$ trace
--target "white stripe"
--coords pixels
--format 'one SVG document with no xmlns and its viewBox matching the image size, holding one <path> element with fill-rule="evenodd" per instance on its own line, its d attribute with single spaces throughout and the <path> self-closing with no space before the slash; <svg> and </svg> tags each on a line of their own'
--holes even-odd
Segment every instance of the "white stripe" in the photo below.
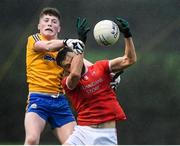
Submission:
<svg viewBox="0 0 180 146">
<path fill-rule="evenodd" d="M 40 39 L 38 35 L 39 34 L 35 34 L 34 36 L 33 34 L 33 37 L 36 42 L 39 41 L 40 41 Z"/>
</svg>

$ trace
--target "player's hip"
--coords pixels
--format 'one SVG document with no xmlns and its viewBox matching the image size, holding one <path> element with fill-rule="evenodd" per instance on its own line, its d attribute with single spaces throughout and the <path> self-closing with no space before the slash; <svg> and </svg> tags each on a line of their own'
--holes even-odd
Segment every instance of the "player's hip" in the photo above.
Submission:
<svg viewBox="0 0 180 146">
<path fill-rule="evenodd" d="M 62 109 L 65 108 L 69 108 L 69 104 L 67 100 L 67 99 L 63 93 L 59 93 L 55 94 L 49 93 L 33 92 L 30 92 L 28 96 L 27 105 L 28 110 L 30 108 L 38 109 L 36 108 L 39 108 L 44 109 L 52 111 L 54 110 L 58 110 L 62 108 Z"/>
<path fill-rule="evenodd" d="M 106 122 L 101 123 L 97 124 L 94 124 L 88 125 L 89 127 L 94 128 L 115 128 L 116 126 L 116 125 L 115 121 L 108 121 Z"/>
<path fill-rule="evenodd" d="M 66 143 L 74 145 L 116 145 L 117 143 L 117 138 L 116 129 L 114 128 L 93 128 L 89 126 L 82 126 L 79 125 L 75 126 L 75 129 L 73 133 L 68 139 L 66 142 Z"/>
</svg>

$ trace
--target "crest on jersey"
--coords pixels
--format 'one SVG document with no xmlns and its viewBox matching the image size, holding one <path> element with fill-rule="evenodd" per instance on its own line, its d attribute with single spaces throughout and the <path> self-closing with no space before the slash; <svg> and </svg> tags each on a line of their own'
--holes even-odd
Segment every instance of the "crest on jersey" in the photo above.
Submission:
<svg viewBox="0 0 180 146">
<path fill-rule="evenodd" d="M 88 76 L 85 75 L 83 78 L 84 80 L 88 80 L 89 79 Z"/>
</svg>

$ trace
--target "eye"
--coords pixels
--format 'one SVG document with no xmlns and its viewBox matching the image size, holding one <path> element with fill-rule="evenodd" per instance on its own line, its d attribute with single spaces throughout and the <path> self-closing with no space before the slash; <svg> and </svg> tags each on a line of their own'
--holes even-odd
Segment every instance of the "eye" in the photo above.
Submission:
<svg viewBox="0 0 180 146">
<path fill-rule="evenodd" d="M 56 19 L 51 19 L 51 23 L 56 24 L 58 24 L 58 20 Z"/>
<path fill-rule="evenodd" d="M 57 24 L 57 20 L 55 20 L 51 21 L 55 24 Z"/>
<path fill-rule="evenodd" d="M 48 22 L 50 20 L 48 19 L 44 19 L 44 22 Z"/>
</svg>

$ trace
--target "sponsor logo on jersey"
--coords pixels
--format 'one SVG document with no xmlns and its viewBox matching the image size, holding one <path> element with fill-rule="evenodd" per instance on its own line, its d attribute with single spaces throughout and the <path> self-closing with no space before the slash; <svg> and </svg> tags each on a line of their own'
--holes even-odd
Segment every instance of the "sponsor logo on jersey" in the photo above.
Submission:
<svg viewBox="0 0 180 146">
<path fill-rule="evenodd" d="M 55 58 L 54 58 L 48 54 L 47 53 L 44 57 L 45 60 L 52 61 L 56 61 Z"/>
</svg>

